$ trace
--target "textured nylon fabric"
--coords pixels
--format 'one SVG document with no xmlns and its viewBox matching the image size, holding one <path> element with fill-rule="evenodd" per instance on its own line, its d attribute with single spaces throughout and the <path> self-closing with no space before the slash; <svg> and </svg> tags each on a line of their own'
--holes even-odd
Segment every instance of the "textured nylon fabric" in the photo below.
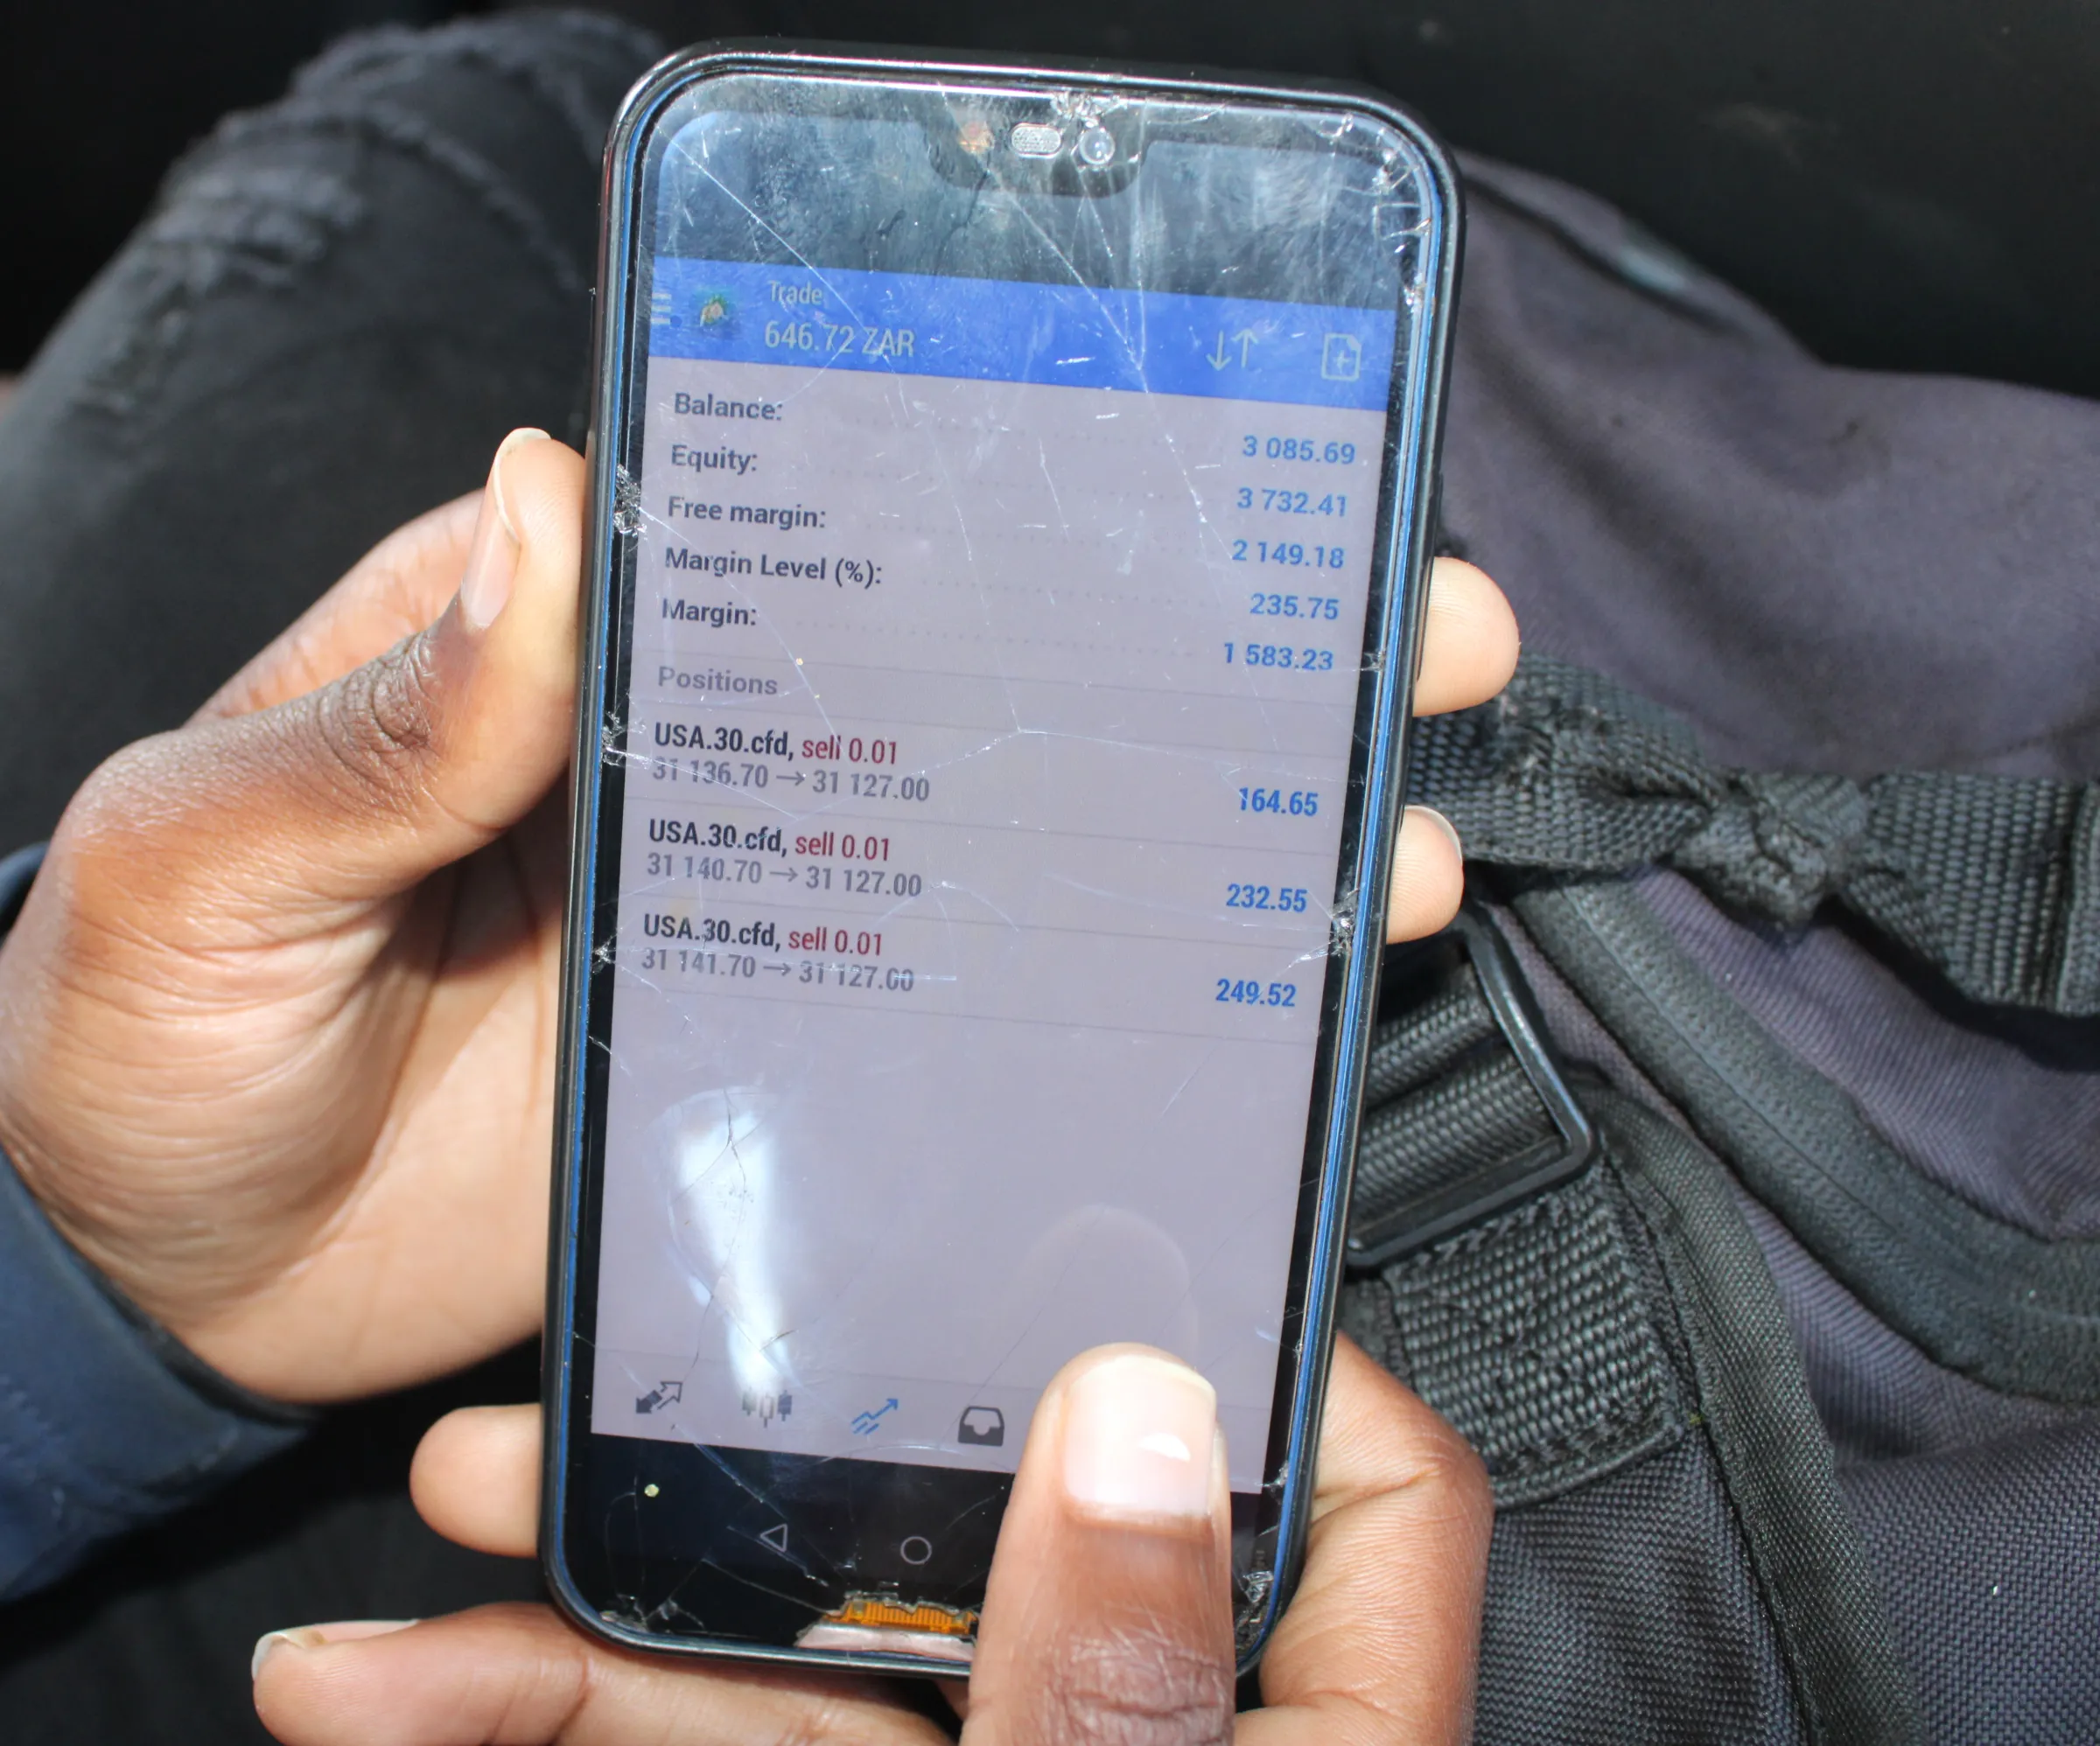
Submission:
<svg viewBox="0 0 2100 1746">
<path fill-rule="evenodd" d="M 2100 1238 L 2100 1023 L 1982 1009 L 1887 962 L 1861 939 L 1834 925 L 1786 931 L 1726 911 L 1685 878 L 1661 870 L 1639 875 L 1635 887 L 1690 957 L 1806 1065 L 1842 1087 L 1869 1123 L 1916 1168 L 1984 1212 L 2043 1238 Z"/>
<path fill-rule="evenodd" d="M 1344 1294 L 1342 1326 L 1454 1424 L 1482 1456 L 1506 1520 L 1653 1463 L 1696 1427 L 1712 1456 L 1748 1551 L 1756 1605 L 1771 1627 L 1782 1672 L 1813 1738 L 1852 1742 L 1913 1739 L 1908 1690 L 1864 1554 L 1836 1490 L 1831 1445 L 1817 1419 L 1772 1277 L 1717 1163 L 1672 1127 L 1597 1093 L 1610 1116 L 1606 1157 L 1579 1177 L 1385 1266 Z M 1354 1212 L 1361 1230 L 1391 1203 L 1391 1137 L 1437 1105 L 1470 1109 L 1470 1123 L 1420 1122 L 1450 1147 L 1469 1146 L 1483 1175 L 1524 1142 L 1521 1128 L 1494 1123 L 1536 1104 L 1529 1088 L 1490 1078 L 1498 1065 L 1520 1080 L 1506 1048 L 1449 1049 L 1452 992 L 1473 981 L 1470 967 L 1444 959 L 1439 992 L 1433 951 L 1401 967 L 1388 997 L 1401 1010 L 1380 1029 L 1378 1048 L 1389 1062 L 1408 1058 L 1410 1030 L 1421 1032 L 1416 1058 L 1446 1064 L 1426 1086 L 1390 1072 L 1395 1094 L 1367 1114 Z M 1639 1693 L 1659 1665 L 1697 1664 L 1704 1652 L 1684 1611 L 1666 1633 L 1606 1670 L 1613 1687 Z M 1640 1605 L 1624 1591 L 1625 1571 L 1596 1570 L 1587 1598 L 1592 1628 L 1609 1631 Z M 1527 1737 L 1523 1672 L 1483 1662 L 1482 1682 L 1518 1688 L 1508 1737 Z M 1675 1716 L 1673 1730 L 1747 1725 L 1740 1715 Z M 1651 1523 L 1628 1532 L 1652 1561 L 1667 1559 Z M 1726 1685 L 1712 1694 L 1725 1713 L 1746 1694 Z M 1726 1584 L 1703 1603 L 1726 1604 Z M 1680 1376 L 1665 1353 L 1681 1346 Z M 1612 1187 L 1623 1173 L 1631 1204 Z"/>
<path fill-rule="evenodd" d="M 1839 1088 L 1808 1070 L 1685 954 L 1634 890 L 1620 881 L 1525 892 L 1515 901 L 1530 931 L 1656 1086 L 1813 1253 L 1883 1318 L 1947 1365 L 1994 1386 L 2065 1402 L 2100 1402 L 2100 1244 L 2070 1240 L 2052 1244 L 1980 1213 L 1918 1172 L 1874 1133 Z"/>
<path fill-rule="evenodd" d="M 1505 695 L 1487 706 L 1423 723 L 1414 749 L 1413 792 L 1453 821 L 1472 855 L 1496 866 L 1571 873 L 1615 873 L 1660 862 L 1689 874 L 1726 904 L 1787 926 L 1802 926 L 1825 900 L 1837 899 L 1944 974 L 1957 989 L 1977 1000 L 2083 1016 L 2100 1013 L 2100 786 L 1964 774 L 1893 773 L 1862 783 L 1840 775 L 1790 775 L 1726 770 L 1706 761 L 1690 729 L 1600 674 L 1528 653 Z"/>
<path fill-rule="evenodd" d="M 2040 1237 L 2100 1235 L 2100 1046 L 2092 1020 L 2054 1020 L 1968 1003 L 1821 911 L 1793 930 L 1756 918 L 1845 875 L 1868 782 L 1903 769 L 2048 778 L 2076 791 L 2099 773 L 2100 407 L 1992 384 L 1826 369 L 1749 304 L 1585 194 L 1494 165 L 1471 164 L 1465 288 L 1445 458 L 1443 509 L 1452 547 L 1488 569 L 1513 598 L 1530 650 L 1608 675 L 1695 730 L 1667 743 L 1673 776 L 1735 769 L 1848 778 L 1727 793 L 1702 872 L 1722 878 L 1734 912 L 1686 876 L 1643 875 L 1662 922 L 1698 966 L 1804 1066 L 1838 1087 L 1900 1165 L 2006 1226 Z M 1936 1742 L 1997 1746 L 2100 1739 L 2100 1705 L 2090 1686 L 2100 1628 L 2058 1562 L 2100 1484 L 2077 1414 L 1958 1376 L 1881 1321 L 1778 1218 L 1746 1206 L 1825 1425 Z M 1675 1498 L 1620 1502 L 1668 1465 L 1710 1459 L 1699 1438 L 1560 1498 L 1507 1513 L 1497 1525 L 1481 1739 L 1786 1738 L 1793 1722 L 1748 1699 L 1768 1663 L 1719 1674 L 1690 1651 L 1700 1608 L 1680 1602 L 1628 1627 L 1621 1597 L 1660 1581 L 1654 1525 Z M 1507 928 L 1561 1052 L 1675 1122 L 1683 1113 L 1521 925 Z M 1985 1613 L 1966 1578 L 1977 1546 L 1943 1537 L 1941 1518 L 1985 1498 L 1994 1559 L 2065 1593 L 2065 1608 Z M 1927 842 L 1923 873 L 1959 913 L 2011 901 L 2016 940 L 2036 898 L 2023 869 L 2004 890 L 1936 867 Z M 1645 830 L 1676 842 L 1716 816 L 1696 779 L 1628 809 Z M 2090 814 L 2042 820 L 2064 850 L 2044 860 L 2090 874 Z M 1915 861 L 1914 795 L 1885 793 L 1882 825 Z M 1659 1687 L 1699 1713 L 1644 1725 L 1642 1694 Z M 1964 973 L 1996 987 L 2022 972 L 1988 950 Z M 2065 926 L 2058 965 L 2096 962 L 2088 930 Z M 1769 1626 L 1748 1601 L 1733 1625 L 1749 1643 Z M 1868 901 L 1920 934 L 1884 885 Z M 1702 1555 L 1725 1568 L 1731 1539 L 1714 1531 Z M 1933 1483 L 1901 1480 L 1914 1460 Z M 2078 977 L 2055 982 L 2078 1005 Z"/>
<path fill-rule="evenodd" d="M 1892 1617 L 1905 1643 L 1932 1741 L 2016 1741 L 2023 1746 L 2090 1746 L 2100 1733 L 2100 1421 L 1950 1452 L 1854 1466 L 1840 1471 L 1840 1482 L 1880 1573 Z"/>
<path fill-rule="evenodd" d="M 1695 871 L 1643 875 L 1666 928 L 1797 1062 L 1836 1086 L 1900 1165 L 2007 1226 L 2043 1238 L 2100 1235 L 2100 1043 L 2092 1020 L 2057 1020 L 1967 1002 L 1816 904 L 1831 885 L 1866 878 L 1861 908 L 1981 988 L 2090 1009 L 2091 904 L 2037 946 L 2040 911 L 2091 876 L 2090 785 L 2100 767 L 2093 675 L 2100 670 L 2100 407 L 1990 384 L 1827 370 L 1749 305 L 1586 195 L 1475 163 L 1442 499 L 1452 546 L 1495 575 L 1516 604 L 1530 650 L 1597 671 L 1666 708 L 1648 718 L 1668 779 L 1614 812 L 1644 838 L 1602 845 L 1621 857 L 1691 841 Z M 2051 1574 L 2062 1523 L 2082 1523 L 2100 1480 L 2076 1410 L 1998 1390 L 1950 1371 L 1880 1320 L 1776 1217 L 1746 1207 L 1843 1471 L 1935 1740 L 2009 1745 L 2100 1738 L 2090 1673 L 2100 1628 L 2068 1584 L 2064 1611 L 2020 1614 L 2017 1642 L 1969 1606 L 1962 1547 L 1934 1537 L 1954 1495 L 1988 1497 L 1998 1563 Z M 1786 1722 L 1745 1703 L 1752 1676 L 1702 1677 L 1682 1606 L 1656 1614 L 1639 1637 L 1596 1640 L 1656 1563 L 1647 1521 L 1606 1503 L 1668 1463 L 1704 1458 L 1699 1439 L 1574 1492 L 1507 1514 L 1499 1524 L 1480 1738 L 1635 1738 L 1647 1682 L 1698 1687 L 1712 1716 L 1675 1716 L 1654 1737 L 1786 1738 Z M 1560 1050 L 1671 1121 L 1684 1114 L 1520 926 L 1509 932 Z M 1928 813 L 1948 785 L 1866 786 L 1904 769 L 2051 779 L 2058 790 L 1998 790 L 2034 815 L 1998 821 L 1970 793 L 1956 828 Z M 1947 951 L 1903 880 L 1971 922 L 1970 951 Z M 1995 842 L 2043 843 L 2040 862 L 1998 869 L 1959 839 L 1974 821 Z M 1872 826 L 1892 842 L 1900 878 L 1862 858 Z M 1726 770 L 1802 772 L 1808 779 L 1707 786 Z M 1592 1615 L 1529 1575 L 1558 1570 Z M 1938 1490 L 1896 1477 L 1922 1458 Z"/>
<path fill-rule="evenodd" d="M 1553 1207 L 1504 1216 L 1483 1235 L 1452 1240 L 1346 1290 L 1342 1318 L 1349 1333 L 1456 1423 L 1485 1455 L 1499 1500 L 1490 1558 L 1474 1741 L 1480 1746 L 1782 1746 L 1809 1739 L 1718 1466 L 1702 1436 L 1684 1428 L 1676 1379 L 1651 1323 L 1652 1305 L 1619 1239 L 1599 1233 L 1603 1198 L 1592 1176 L 1547 1196 Z M 1558 1265 L 1571 1232 L 1577 1237 L 1575 1266 Z M 1527 1271 L 1544 1287 L 1527 1293 Z"/>
<path fill-rule="evenodd" d="M 1770 1275 L 1735 1205 L 1726 1174 L 1712 1153 L 1638 1105 L 1600 1091 L 1592 1100 L 1607 1137 L 1607 1153 L 1654 1244 L 1688 1354 L 1704 1428 L 1725 1475 L 1764 1596 L 1786 1652 L 1788 1672 L 1816 1736 L 1857 1746 L 1914 1742 L 1918 1733 L 1908 1671 L 1895 1652 L 1875 1575 L 1836 1486 L 1833 1450 L 1815 1411 Z"/>
<path fill-rule="evenodd" d="M 1476 164 L 1445 473 L 1445 517 L 1457 545 L 1510 593 L 1530 648 L 1604 673 L 1692 723 L 1713 766 L 1841 774 L 1862 781 L 1902 768 L 2042 777 L 2086 785 L 2100 772 L 2100 719 L 2091 706 L 2100 656 L 2100 407 L 1987 383 L 1825 369 L 1754 308 L 1580 192 Z M 1797 932 L 1726 910 L 1687 877 L 1652 873 L 1642 887 L 1688 953 L 1809 1068 L 1838 1086 L 1908 1166 L 1995 1219 L 2041 1237 L 2100 1235 L 2100 1046 L 2092 1021 L 2047 1021 L 1965 1003 L 1822 913 Z M 2049 1571 L 2059 1523 L 2081 1521 L 2100 1482 L 2091 1449 L 2047 1428 L 2079 1415 L 1956 1376 L 1876 1318 L 1777 1218 L 1748 1209 L 1857 1505 L 1859 1475 L 1911 1455 L 1990 1498 L 2002 1561 Z M 1905 1575 L 1871 1522 L 1897 1631 L 1936 1741 L 2010 1745 L 2100 1738 L 2100 1707 L 2088 1684 L 2100 1625 L 2077 1604 L 2022 1615 L 2014 1644 L 1963 1605 L 1958 1548 L 1930 1578 Z M 1671 1103 L 1519 926 L 1508 930 L 1561 1051 L 1667 1115 Z M 1923 1546 L 1947 1491 L 1890 1492 L 1889 1519 L 1908 1520 Z M 1997 1476 L 2017 1466 L 2022 1486 L 1997 1490 Z"/>
<path fill-rule="evenodd" d="M 1365 1115 L 1360 1132 L 1353 1215 L 1367 1226 L 1420 1197 L 1484 1173 L 1488 1166 L 1512 1161 L 1533 1147 L 1550 1147 L 1558 1135 L 1525 1073 L 1506 1050 L 1452 1070 L 1431 1084 L 1377 1107 Z"/>
<path fill-rule="evenodd" d="M 2100 404 L 1984 381 L 1829 368 L 1744 297 L 1664 248 L 1601 200 L 1538 176 L 1467 159 L 1468 223 L 1443 471 L 1444 521 L 1465 555 L 1485 567 L 1512 598 L 1530 647 L 1608 674 L 1696 725 L 1707 755 L 1719 765 L 1873 777 L 1894 770 L 1964 771 L 2089 781 L 2100 771 L 2100 714 L 2092 708 L 2100 633 Z"/>
<path fill-rule="evenodd" d="M 1841 1467 L 1962 1449 L 2094 1420 L 2090 1410 L 1996 1390 L 1936 1364 L 1915 1344 L 1888 1326 L 1826 1271 L 1770 1211 L 1743 1193 L 1738 1202 L 1769 1268 L 1803 1362 L 1809 1388 Z"/>
<path fill-rule="evenodd" d="M 1461 1428 L 1485 1456 L 1500 1505 L 1488 1592 L 1477 1740 L 1908 1742 L 1914 1738 L 1906 1675 L 1893 1652 L 1877 1588 L 1836 1490 L 1829 1446 L 1817 1426 L 1769 1276 L 1714 1162 L 1672 1128 L 1606 1098 L 1607 1157 L 1579 1179 L 1358 1282 L 1344 1295 L 1345 1327 Z"/>
<path fill-rule="evenodd" d="M 1812 1739 L 1788 1687 L 1771 1618 L 1761 1603 L 1734 1512 L 1712 1454 L 1702 1440 L 1690 1439 L 1589 1485 L 1529 1507 L 1498 1514 L 1491 1549 L 1474 1743 L 1480 1746 L 1791 1746 Z"/>
<path fill-rule="evenodd" d="M 1383 1268 L 1351 1304 L 1348 1330 L 1459 1429 L 1481 1456 L 1503 1508 L 1557 1495 L 1675 1440 L 1683 1427 L 1671 1382 L 1614 1215 L 1594 1170 L 1561 1189 Z"/>
<path fill-rule="evenodd" d="M 2096 1538 L 2086 1526 L 2100 1489 L 2100 1414 L 1994 1390 L 1942 1366 L 1873 1315 L 1768 1210 L 1738 1191 L 1738 1202 L 1761 1252 L 1802 1359 L 1816 1413 L 1835 1442 L 1839 1489 L 1865 1537 L 1874 1577 L 1928 1726 L 1927 1738 L 1945 1746 L 2068 1746 L 2100 1738 L 2100 1699 L 2092 1692 L 2092 1643 L 2100 1640 L 2100 1607 L 2090 1596 Z M 1684 1121 L 1510 911 L 1494 911 L 1561 1052 L 1669 1120 Z M 1799 945 L 1802 951 L 1827 949 L 1820 1000 L 1796 1008 L 1774 990 L 1778 1023 L 1791 1011 L 1815 1011 L 1833 1031 L 1842 1028 L 1847 988 L 1861 995 L 1858 1029 L 1870 1033 L 1885 1016 L 1866 989 L 1917 996 L 1883 971 L 1886 987 L 1855 972 L 1859 948 L 1818 928 Z M 1713 972 L 1740 995 L 1760 963 L 1767 974 L 1792 958 L 1755 958 L 1767 932 L 1749 927 Z M 1662 914 L 1712 906 L 1687 881 L 1656 872 L 1640 885 Z M 2026 1114 L 2026 1126 L 2038 1128 L 2064 1103 L 2063 1088 L 2043 1079 L 2024 1088 L 2041 1107 Z M 1928 1016 L 1911 1015 L 1903 1044 L 1925 1074 L 1934 1041 Z M 1965 1071 L 1987 1086 L 1994 1063 L 1989 1057 Z M 1962 1108 L 1970 1092 L 1957 1085 L 1939 1108 Z M 1702 930 L 1681 927 L 1689 948 L 1698 948 Z M 1965 1516 L 1950 1498 L 1981 1499 Z M 2051 1596 L 2018 1609 L 2009 1596 Z M 1654 1654 L 1682 1652 L 1666 1641 Z"/>
<path fill-rule="evenodd" d="M 1497 1033 L 1494 1016 L 1480 989 L 1477 978 L 1468 972 L 1452 974 L 1443 988 L 1408 1014 L 1405 1021 L 1383 1023 L 1373 1034 L 1364 1079 L 1366 1107 L 1379 1105 L 1442 1072 Z"/>
</svg>

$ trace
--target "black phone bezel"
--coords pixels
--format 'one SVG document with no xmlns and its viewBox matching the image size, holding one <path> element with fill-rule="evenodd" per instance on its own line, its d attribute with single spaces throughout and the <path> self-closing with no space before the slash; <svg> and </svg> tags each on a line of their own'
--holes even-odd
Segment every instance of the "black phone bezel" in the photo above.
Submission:
<svg viewBox="0 0 2100 1746">
<path fill-rule="evenodd" d="M 620 523 L 619 464 L 630 442 L 632 348 L 648 337 L 633 304 L 639 171 L 654 122 L 695 83 L 733 73 L 938 82 L 1008 80 L 1018 89 L 1091 87 L 1116 96 L 1144 94 L 1354 114 L 1399 131 L 1418 154 L 1435 185 L 1436 208 L 1424 234 L 1422 346 L 1390 396 L 1364 654 L 1374 681 L 1360 688 L 1343 833 L 1342 888 L 1358 892 L 1349 948 L 1328 962 L 1281 1345 L 1277 1399 L 1255 1532 L 1271 1539 L 1271 1581 L 1238 1632 L 1242 1670 L 1255 1664 L 1296 1582 L 1307 1525 L 1312 1450 L 1324 1396 L 1363 1068 L 1377 991 L 1384 906 L 1405 772 L 1409 696 L 1417 664 L 1435 520 L 1435 460 L 1441 433 L 1462 224 L 1460 189 L 1447 154 L 1422 122 L 1377 94 L 1334 83 L 1090 61 L 1047 65 L 998 56 L 892 56 L 855 47 L 727 42 L 701 45 L 661 62 L 631 90 L 612 129 L 606 157 L 594 333 L 584 586 L 556 1114 L 548 1314 L 542 1389 L 546 1428 L 540 1540 L 543 1573 L 556 1603 L 582 1627 L 626 1646 L 657 1652 L 920 1674 L 962 1670 L 914 1655 L 806 1651 L 796 1646 L 651 1631 L 620 1618 L 577 1582 L 569 1548 L 594 1442 L 588 1422 L 588 1365 L 598 1275 L 596 1158 L 588 1134 L 604 1109 L 604 1072 L 592 1073 L 590 1007 L 593 942 L 611 920 L 615 899 L 596 897 L 607 835 L 600 775 L 609 698 L 626 698 L 625 653 L 613 646 L 633 584 Z"/>
</svg>

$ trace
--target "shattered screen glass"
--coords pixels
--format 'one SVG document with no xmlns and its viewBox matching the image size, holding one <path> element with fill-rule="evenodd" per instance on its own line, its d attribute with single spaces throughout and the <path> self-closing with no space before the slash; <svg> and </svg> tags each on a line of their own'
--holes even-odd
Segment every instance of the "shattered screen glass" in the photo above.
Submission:
<svg viewBox="0 0 2100 1746">
<path fill-rule="evenodd" d="M 647 1627 L 964 1654 L 991 1533 L 1040 1388 L 1068 1358 L 1101 1341 L 1144 1340 L 1192 1361 L 1214 1383 L 1242 1516 L 1270 1482 L 1330 967 L 1352 937 L 1353 803 L 1368 647 L 1379 644 L 1388 410 L 1418 333 L 1413 244 L 1428 220 L 1407 142 L 1359 116 L 752 76 L 710 81 L 664 116 L 641 180 L 620 517 L 628 567 L 608 695 L 595 1031 L 606 1043 L 588 1400 L 608 1556 L 732 1575 L 754 1609 L 710 1611 L 696 1584 L 611 1577 Z"/>
</svg>

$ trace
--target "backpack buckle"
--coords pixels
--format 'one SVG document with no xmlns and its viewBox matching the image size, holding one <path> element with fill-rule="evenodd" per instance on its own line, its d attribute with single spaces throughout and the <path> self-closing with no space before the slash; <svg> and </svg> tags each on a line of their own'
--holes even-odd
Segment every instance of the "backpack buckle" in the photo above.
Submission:
<svg viewBox="0 0 2100 1746">
<path fill-rule="evenodd" d="M 1357 1204 L 1373 1189 L 1378 1200 L 1392 1201 L 1393 1184 L 1368 1183 L 1364 1161 L 1381 1117 L 1388 1131 L 1413 1119 L 1435 1121 L 1438 1133 L 1486 1135 L 1492 1155 L 1469 1159 L 1456 1177 L 1433 1181 L 1415 1193 L 1400 1185 L 1397 1204 L 1379 1205 L 1352 1219 L 1346 1242 L 1346 1264 L 1353 1269 L 1374 1268 L 1451 1235 L 1569 1179 L 1586 1167 L 1596 1149 L 1595 1127 L 1573 1094 L 1514 953 L 1499 927 L 1486 911 L 1468 903 L 1445 937 L 1462 946 L 1465 960 L 1457 974 L 1469 968 L 1493 1024 L 1477 1045 L 1467 1050 L 1461 1066 L 1444 1060 L 1360 1128 Z M 1515 1133 L 1515 1150 L 1495 1150 L 1494 1137 Z M 1516 1108 L 1529 1095 L 1536 1109 Z"/>
</svg>

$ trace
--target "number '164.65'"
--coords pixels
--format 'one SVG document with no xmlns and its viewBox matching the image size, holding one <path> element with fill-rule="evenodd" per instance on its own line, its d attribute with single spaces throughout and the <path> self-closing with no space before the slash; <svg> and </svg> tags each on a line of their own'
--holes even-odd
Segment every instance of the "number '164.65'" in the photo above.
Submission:
<svg viewBox="0 0 2100 1746">
<path fill-rule="evenodd" d="M 1278 788 L 1242 787 L 1239 791 L 1239 809 L 1244 812 L 1268 813 L 1309 817 L 1318 815 L 1320 797 L 1317 791 L 1284 791 Z"/>
</svg>

